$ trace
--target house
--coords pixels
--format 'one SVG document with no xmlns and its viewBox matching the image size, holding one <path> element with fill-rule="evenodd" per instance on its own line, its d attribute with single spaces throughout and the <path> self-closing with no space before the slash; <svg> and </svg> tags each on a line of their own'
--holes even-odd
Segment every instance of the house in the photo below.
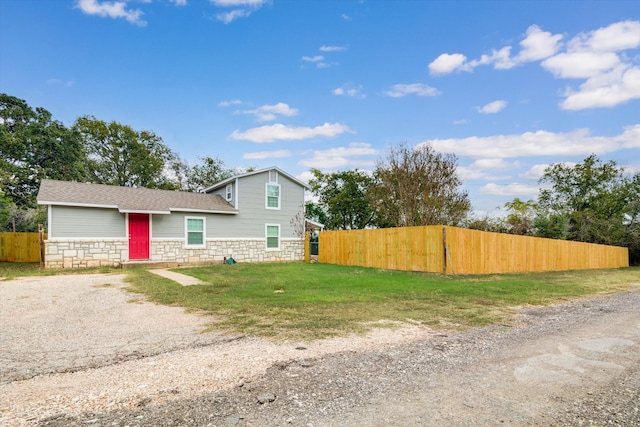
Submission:
<svg viewBox="0 0 640 427">
<path fill-rule="evenodd" d="M 48 238 L 45 243 L 45 267 L 52 268 L 115 266 L 142 261 L 173 264 L 191 264 L 216 262 L 231 257 L 240 262 L 298 261 L 304 259 L 304 195 L 309 186 L 275 166 L 235 176 L 208 188 L 202 193 L 184 192 L 49 180 L 42 181 L 38 195 L 38 204 L 48 206 Z"/>
</svg>

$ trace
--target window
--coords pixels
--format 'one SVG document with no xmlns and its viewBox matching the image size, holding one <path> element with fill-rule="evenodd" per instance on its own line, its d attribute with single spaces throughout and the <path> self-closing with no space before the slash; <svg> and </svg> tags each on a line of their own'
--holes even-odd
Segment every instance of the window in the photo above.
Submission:
<svg viewBox="0 0 640 427">
<path fill-rule="evenodd" d="M 232 194 L 233 186 L 234 185 L 230 184 L 226 186 L 226 199 L 227 201 L 231 201 L 232 199 Z"/>
<path fill-rule="evenodd" d="M 205 247 L 205 218 L 199 217 L 185 217 L 186 239 L 186 247 Z"/>
<path fill-rule="evenodd" d="M 270 170 L 269 173 L 269 182 L 273 183 L 277 183 L 278 181 L 278 171 L 276 170 Z"/>
<path fill-rule="evenodd" d="M 266 250 L 276 250 L 280 249 L 279 245 L 280 239 L 280 224 L 266 224 Z"/>
<path fill-rule="evenodd" d="M 266 209 L 275 209 L 280 210 L 280 185 L 276 184 L 266 183 Z"/>
</svg>

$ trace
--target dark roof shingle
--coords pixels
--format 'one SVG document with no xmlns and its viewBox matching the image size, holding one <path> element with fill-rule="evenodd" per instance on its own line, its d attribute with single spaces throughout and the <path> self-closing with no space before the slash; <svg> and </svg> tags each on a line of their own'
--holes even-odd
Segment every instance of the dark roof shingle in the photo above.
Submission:
<svg viewBox="0 0 640 427">
<path fill-rule="evenodd" d="M 218 195 L 188 192 L 126 187 L 52 180 L 42 180 L 37 199 L 39 204 L 116 208 L 121 212 L 147 212 L 168 213 L 174 211 L 213 212 L 234 214 L 238 212 L 231 204 Z"/>
</svg>

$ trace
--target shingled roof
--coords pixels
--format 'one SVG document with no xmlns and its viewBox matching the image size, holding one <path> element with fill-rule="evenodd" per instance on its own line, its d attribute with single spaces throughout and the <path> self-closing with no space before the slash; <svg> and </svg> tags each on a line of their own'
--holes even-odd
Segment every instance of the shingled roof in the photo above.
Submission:
<svg viewBox="0 0 640 427">
<path fill-rule="evenodd" d="M 204 212 L 231 214 L 239 213 L 236 209 L 219 195 L 176 191 L 126 187 L 52 180 L 42 180 L 37 198 L 38 204 L 47 205 L 59 205 L 104 208 L 117 208 L 122 214 L 127 212 L 169 214 L 173 211 Z"/>
</svg>

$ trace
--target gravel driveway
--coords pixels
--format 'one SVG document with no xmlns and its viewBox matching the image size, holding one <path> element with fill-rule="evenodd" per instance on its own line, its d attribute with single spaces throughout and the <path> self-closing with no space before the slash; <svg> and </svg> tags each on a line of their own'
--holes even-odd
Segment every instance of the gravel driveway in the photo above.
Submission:
<svg viewBox="0 0 640 427">
<path fill-rule="evenodd" d="M 201 333 L 205 328 L 206 318 L 185 313 L 181 308 L 163 306 L 144 302 L 140 296 L 122 291 L 124 275 L 112 275 L 92 274 L 20 278 L 16 280 L 0 282 L 0 325 L 0 384 L 26 379 L 45 374 L 71 372 L 110 365 L 115 363 L 184 348 L 210 344 L 228 338 L 212 333 Z"/>
<path fill-rule="evenodd" d="M 33 357 L 29 346 L 17 343 L 19 334 L 8 327 L 10 337 L 22 350 L 12 349 L 7 362 L 22 370 L 21 376 L 4 372 L 0 392 L 0 425 L 19 426 L 380 426 L 484 426 L 505 425 L 528 426 L 567 426 L 640 425 L 640 294 L 637 290 L 547 307 L 523 309 L 511 322 L 462 332 L 441 332 L 415 326 L 376 330 L 369 335 L 304 343 L 274 343 L 262 339 L 198 333 L 204 319 L 170 308 L 144 303 L 127 303 L 132 296 L 118 289 L 119 276 L 105 276 L 92 283 L 76 284 L 77 291 L 69 292 L 62 282 L 61 288 L 35 285 L 30 289 L 13 282 L 0 282 L 4 342 L 4 321 L 19 325 L 18 312 L 3 312 L 10 305 L 35 308 L 34 314 L 55 303 L 58 315 L 66 318 L 77 297 L 88 298 L 94 291 L 106 292 L 97 298 L 97 306 L 75 320 L 84 321 L 111 297 L 118 316 L 133 316 L 122 322 L 124 342 L 112 328 L 104 328 L 117 358 L 101 348 L 99 340 L 85 340 L 95 329 L 82 325 L 80 335 L 55 316 L 50 320 L 66 331 L 55 338 L 83 349 L 66 352 L 64 345 L 56 344 L 53 357 L 43 354 L 47 344 Z M 52 328 L 38 321 L 39 328 L 21 332 L 32 343 L 51 341 Z M 143 322 L 132 331 L 124 324 Z M 30 362 L 22 365 L 23 351 Z M 95 319 L 111 318 L 108 312 Z M 75 361 L 69 369 L 65 360 Z M 143 314 L 126 314 L 129 309 Z M 100 286 L 105 280 L 114 286 Z"/>
</svg>

